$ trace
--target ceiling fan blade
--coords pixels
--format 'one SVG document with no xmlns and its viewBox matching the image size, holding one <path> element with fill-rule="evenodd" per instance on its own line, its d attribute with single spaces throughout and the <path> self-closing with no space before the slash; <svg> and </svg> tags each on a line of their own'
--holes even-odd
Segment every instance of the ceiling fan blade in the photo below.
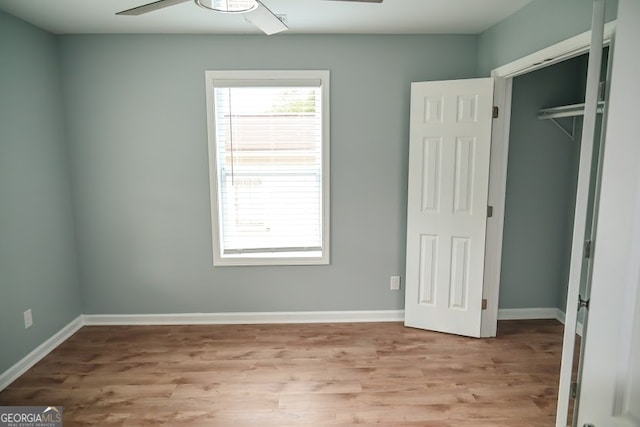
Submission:
<svg viewBox="0 0 640 427">
<path fill-rule="evenodd" d="M 261 2 L 257 0 L 258 6 L 257 8 L 245 14 L 245 19 L 253 24 L 266 34 L 271 35 L 284 31 L 288 29 L 287 25 L 283 22 Z"/>
<path fill-rule="evenodd" d="M 154 2 L 140 6 L 136 7 L 116 13 L 116 15 L 139 15 L 158 10 L 164 8 L 182 3 L 189 1 L 190 0 L 159 0 Z"/>
</svg>

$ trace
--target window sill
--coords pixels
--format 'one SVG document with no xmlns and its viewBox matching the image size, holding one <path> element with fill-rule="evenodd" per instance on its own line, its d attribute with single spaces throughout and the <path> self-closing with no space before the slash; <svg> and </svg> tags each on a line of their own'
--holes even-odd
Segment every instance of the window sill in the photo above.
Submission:
<svg viewBox="0 0 640 427">
<path fill-rule="evenodd" d="M 268 256 L 268 255 L 257 257 L 253 253 L 252 255 L 215 258 L 214 261 L 214 267 L 235 266 L 285 266 L 308 265 L 329 265 L 329 259 L 328 255 L 324 256 L 307 256 L 283 257 L 282 254 L 274 254 L 274 256 Z"/>
</svg>

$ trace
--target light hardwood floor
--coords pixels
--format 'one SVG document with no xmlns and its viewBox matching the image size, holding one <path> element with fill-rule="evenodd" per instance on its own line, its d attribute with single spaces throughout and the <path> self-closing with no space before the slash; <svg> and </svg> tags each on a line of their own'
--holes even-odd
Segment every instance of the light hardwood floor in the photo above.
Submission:
<svg viewBox="0 0 640 427">
<path fill-rule="evenodd" d="M 563 326 L 555 321 L 501 321 L 495 339 L 472 339 L 407 328 L 398 323 L 318 324 L 288 325 L 143 326 L 84 327 L 0 394 L 0 405 L 64 405 L 65 426 L 137 426 L 152 425 L 185 426 L 312 426 L 363 425 L 457 427 L 539 427 L 554 426 Z"/>
</svg>

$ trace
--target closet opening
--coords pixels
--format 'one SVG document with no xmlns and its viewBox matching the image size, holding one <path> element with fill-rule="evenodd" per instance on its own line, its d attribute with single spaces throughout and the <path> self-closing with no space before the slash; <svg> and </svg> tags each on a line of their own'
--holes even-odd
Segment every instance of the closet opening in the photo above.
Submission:
<svg viewBox="0 0 640 427">
<path fill-rule="evenodd" d="M 578 169 L 580 155 L 582 120 L 586 85 L 587 55 L 583 55 L 513 78 L 506 187 L 502 264 L 501 269 L 500 306 L 506 308 L 552 307 L 563 313 L 566 305 Z M 591 172 L 592 188 L 589 198 L 589 225 L 592 219 L 594 182 L 597 175 L 600 141 L 601 113 L 598 117 Z M 601 82 L 606 80 L 606 60 L 609 50 L 606 46 L 603 50 L 604 65 L 601 74 Z M 604 110 L 604 102 L 600 101 L 599 112 Z"/>
<path fill-rule="evenodd" d="M 500 307 L 536 311 L 540 308 L 563 322 L 567 313 L 558 405 L 557 425 L 571 425 L 573 406 L 579 387 L 567 381 L 567 377 L 579 378 L 580 342 L 585 310 L 579 310 L 575 336 L 577 352 L 568 347 L 577 321 L 575 307 L 567 304 L 567 299 L 588 307 L 590 270 L 589 252 L 593 235 L 592 225 L 597 207 L 602 128 L 606 125 L 606 92 L 610 54 L 609 45 L 616 25 L 612 22 L 599 30 L 603 51 L 592 50 L 592 60 L 587 53 L 591 44 L 591 32 L 584 33 L 494 70 L 491 75 L 498 80 L 495 101 L 506 113 L 502 123 L 497 123 L 493 138 L 497 155 L 492 154 L 492 164 L 498 169 L 490 186 L 493 202 L 502 204 L 503 237 L 498 264 Z M 588 109 L 593 115 L 587 115 L 584 139 L 582 134 L 585 97 L 589 99 Z M 583 248 L 580 234 L 583 228 L 585 239 Z M 580 226 L 574 230 L 574 215 Z M 580 299 L 576 296 L 578 282 L 580 286 Z M 598 96 L 596 90 L 598 75 L 600 83 Z M 582 270 L 579 280 L 575 273 Z M 500 234 L 493 229 L 487 233 Z M 492 256 L 488 246 L 487 258 Z M 601 52 L 603 61 L 597 62 Z"/>
</svg>

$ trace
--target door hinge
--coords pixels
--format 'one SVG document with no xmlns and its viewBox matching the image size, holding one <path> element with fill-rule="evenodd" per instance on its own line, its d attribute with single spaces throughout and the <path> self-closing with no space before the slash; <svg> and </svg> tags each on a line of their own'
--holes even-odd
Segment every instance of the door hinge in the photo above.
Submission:
<svg viewBox="0 0 640 427">
<path fill-rule="evenodd" d="M 497 118 L 499 117 L 499 107 L 497 106 L 493 106 L 492 113 L 492 118 L 496 119 Z"/>
<path fill-rule="evenodd" d="M 607 90 L 607 80 L 604 80 L 599 83 L 598 98 L 599 101 L 605 101 L 606 94 Z"/>
<path fill-rule="evenodd" d="M 487 217 L 489 218 L 493 217 L 493 210 L 494 210 L 493 206 L 487 206 Z"/>
<path fill-rule="evenodd" d="M 581 295 L 579 295 L 578 302 L 578 311 L 583 308 L 589 309 L 590 300 L 588 299 L 583 299 Z"/>
<path fill-rule="evenodd" d="M 487 299 L 482 299 L 482 310 L 486 310 L 487 309 L 487 305 L 488 303 Z"/>
<path fill-rule="evenodd" d="M 571 383 L 570 392 L 570 397 L 575 399 L 577 396 L 578 387 L 578 383 L 577 382 L 573 382 Z"/>
<path fill-rule="evenodd" d="M 591 258 L 592 254 L 592 241 L 590 240 L 586 240 L 584 246 L 584 258 L 589 259 Z"/>
</svg>

